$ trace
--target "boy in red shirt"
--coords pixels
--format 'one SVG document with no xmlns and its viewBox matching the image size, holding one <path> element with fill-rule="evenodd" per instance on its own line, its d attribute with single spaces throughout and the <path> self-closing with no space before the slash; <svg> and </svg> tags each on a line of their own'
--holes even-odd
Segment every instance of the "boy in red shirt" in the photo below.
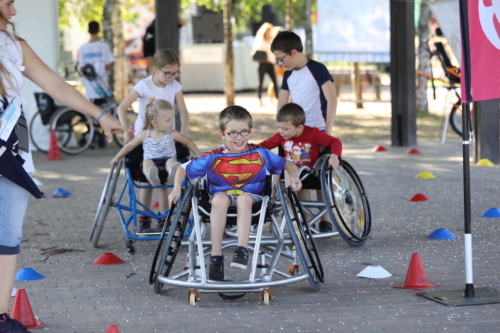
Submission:
<svg viewBox="0 0 500 333">
<path fill-rule="evenodd" d="M 342 142 L 336 138 L 326 134 L 315 127 L 310 127 L 305 125 L 306 117 L 304 110 L 298 104 L 292 103 L 287 103 L 278 112 L 276 118 L 279 127 L 278 131 L 275 135 L 259 144 L 261 146 L 268 149 L 272 149 L 279 146 L 283 148 L 286 159 L 294 163 L 297 167 L 306 166 L 312 168 L 320 156 L 320 148 L 321 146 L 330 148 L 331 156 L 330 154 L 329 163 L 335 171 L 339 165 L 342 151 Z M 333 230 L 326 214 L 322 216 L 319 226 L 320 231 L 325 232 Z M 310 200 L 310 193 L 307 189 L 299 192 L 299 200 Z M 287 171 L 285 174 L 285 183 L 287 187 L 290 183 L 290 176 Z M 321 190 L 316 192 L 318 200 L 322 199 Z"/>
</svg>

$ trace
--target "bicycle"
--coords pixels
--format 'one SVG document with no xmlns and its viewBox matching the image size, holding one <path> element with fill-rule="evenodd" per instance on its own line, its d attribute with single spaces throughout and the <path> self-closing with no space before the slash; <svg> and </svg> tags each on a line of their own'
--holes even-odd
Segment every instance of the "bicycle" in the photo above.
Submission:
<svg viewBox="0 0 500 333">
<path fill-rule="evenodd" d="M 98 123 L 93 121 L 90 117 L 72 109 L 62 105 L 57 105 L 51 97 L 45 93 L 35 93 L 35 98 L 37 103 L 38 111 L 31 120 L 30 125 L 30 136 L 35 147 L 42 152 L 47 153 L 50 147 L 50 138 L 47 134 L 54 129 L 60 150 L 68 154 L 73 155 L 78 154 L 86 150 L 96 138 L 100 147 L 104 147 L 106 143 L 104 135 L 100 133 L 97 135 L 96 127 L 99 128 Z M 96 89 L 100 89 L 101 94 L 106 102 L 98 106 L 104 111 L 118 117 L 117 110 L 118 105 L 110 92 L 104 93 L 101 87 L 96 84 Z M 123 132 L 113 134 L 114 140 L 120 147 L 124 145 L 124 136 Z M 92 77 L 93 68 L 90 64 L 90 67 L 85 66 L 82 70 L 82 75 Z M 126 112 L 129 119 L 129 123 L 134 124 L 137 115 L 134 111 L 130 110 Z"/>
</svg>

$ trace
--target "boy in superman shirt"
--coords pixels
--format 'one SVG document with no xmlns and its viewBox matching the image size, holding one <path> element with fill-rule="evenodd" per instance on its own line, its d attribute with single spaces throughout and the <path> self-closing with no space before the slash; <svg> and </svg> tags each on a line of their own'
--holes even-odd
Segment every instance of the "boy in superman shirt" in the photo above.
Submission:
<svg viewBox="0 0 500 333">
<path fill-rule="evenodd" d="M 248 264 L 248 252 L 247 248 L 249 237 L 252 214 L 252 204 L 262 201 L 265 188 L 266 176 L 272 174 L 281 174 L 283 167 L 289 173 L 291 181 L 295 186 L 294 191 L 299 191 L 302 185 L 294 164 L 264 148 L 247 143 L 251 136 L 252 124 L 252 118 L 247 110 L 239 106 L 229 106 L 219 114 L 219 124 L 221 139 L 225 141 L 224 145 L 207 152 L 195 160 L 184 163 L 177 171 L 173 189 L 169 197 L 170 205 L 179 198 L 182 182 L 186 174 L 192 180 L 200 178 L 206 179 L 211 203 L 211 212 L 210 216 L 212 252 L 210 257 L 209 280 L 224 281 L 224 268 L 222 250 L 222 240 L 226 223 L 227 212 L 230 205 L 236 206 L 237 215 L 238 244 L 234 253 L 231 267 L 246 269 Z"/>
<path fill-rule="evenodd" d="M 342 151 L 342 144 L 340 140 L 324 133 L 316 127 L 310 127 L 305 125 L 306 119 L 306 115 L 302 107 L 294 103 L 287 103 L 278 112 L 276 118 L 279 127 L 278 131 L 275 135 L 259 144 L 259 146 L 269 149 L 272 149 L 279 146 L 283 148 L 285 157 L 289 161 L 293 162 L 297 168 L 301 166 L 307 166 L 312 169 L 314 165 L 320 156 L 320 148 L 321 146 L 330 148 L 331 154 L 329 159 L 329 163 L 335 171 L 339 165 L 339 161 Z M 325 232 L 333 230 L 331 224 L 327 219 L 327 215 L 325 213 L 321 218 L 319 225 L 320 231 Z M 309 190 L 303 190 L 298 193 L 300 200 L 310 200 L 310 194 Z M 285 184 L 288 186 L 290 182 L 290 175 L 285 172 Z"/>
</svg>

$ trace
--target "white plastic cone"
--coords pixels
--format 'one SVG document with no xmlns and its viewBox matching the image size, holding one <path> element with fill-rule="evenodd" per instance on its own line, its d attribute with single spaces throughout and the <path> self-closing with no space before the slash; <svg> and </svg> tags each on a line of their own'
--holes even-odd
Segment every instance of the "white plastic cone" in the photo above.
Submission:
<svg viewBox="0 0 500 333">
<path fill-rule="evenodd" d="M 358 274 L 357 273 L 357 277 L 370 278 L 370 279 L 387 278 L 393 276 L 389 272 L 382 267 L 378 265 L 372 265 L 368 266 Z"/>
</svg>

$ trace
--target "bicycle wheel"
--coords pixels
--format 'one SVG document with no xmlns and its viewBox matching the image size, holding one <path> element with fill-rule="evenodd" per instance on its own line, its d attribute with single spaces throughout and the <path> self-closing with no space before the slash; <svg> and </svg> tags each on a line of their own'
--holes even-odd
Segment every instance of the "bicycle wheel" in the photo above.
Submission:
<svg viewBox="0 0 500 333">
<path fill-rule="evenodd" d="M 463 126 L 462 125 L 462 111 L 461 106 L 459 102 L 458 102 L 453 105 L 451 110 L 450 113 L 449 122 L 454 132 L 458 134 L 460 136 L 462 136 L 463 131 L 462 130 Z"/>
<path fill-rule="evenodd" d="M 63 108 L 56 112 L 52 118 L 51 123 L 51 129 L 54 129 L 56 134 L 60 150 L 70 155 L 78 154 L 86 150 L 92 142 L 94 131 L 94 126 L 91 118 L 88 116 L 68 108 Z"/>
<path fill-rule="evenodd" d="M 129 125 L 133 127 L 138 116 L 138 114 L 131 110 L 127 110 L 127 117 Z M 124 133 L 123 131 L 119 131 L 118 133 L 113 134 L 114 138 L 114 139 L 119 146 L 122 147 L 125 145 L 124 140 Z M 117 107 L 115 107 L 112 111 L 114 116 L 118 117 L 117 111 L 118 113 Z"/>
<path fill-rule="evenodd" d="M 31 120 L 30 125 L 30 135 L 31 141 L 38 151 L 45 153 L 47 153 L 49 149 L 50 143 L 50 123 L 44 124 L 42 120 L 42 116 L 40 112 L 37 112 Z"/>
</svg>

